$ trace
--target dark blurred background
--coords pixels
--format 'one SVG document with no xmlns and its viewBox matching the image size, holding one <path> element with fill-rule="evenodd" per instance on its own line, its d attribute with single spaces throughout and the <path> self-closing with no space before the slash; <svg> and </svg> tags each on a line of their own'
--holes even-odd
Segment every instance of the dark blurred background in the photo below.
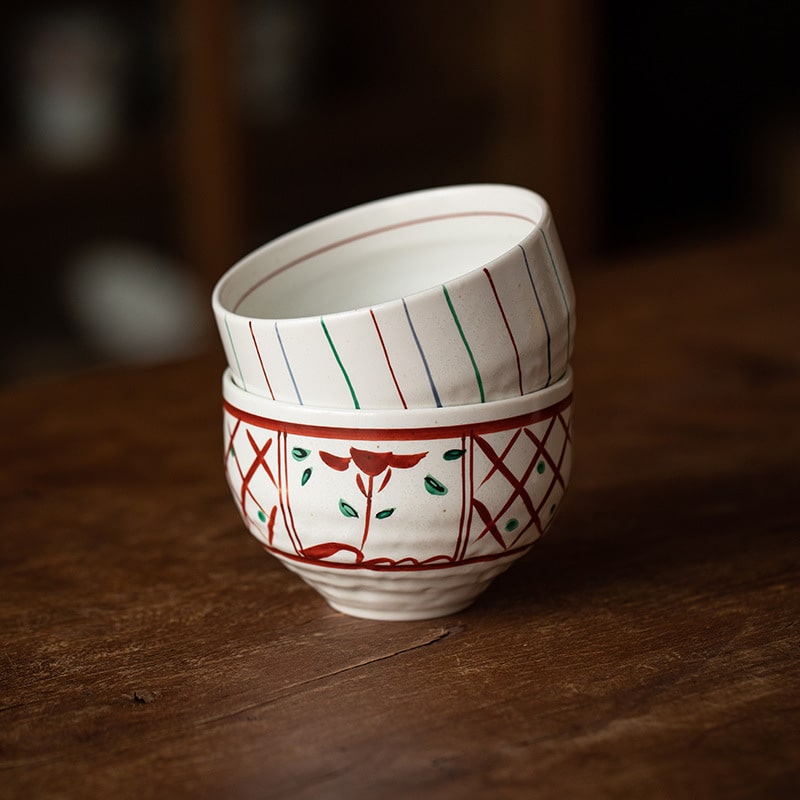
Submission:
<svg viewBox="0 0 800 800">
<path fill-rule="evenodd" d="M 799 64 L 800 3 L 705 0 L 663 3 L 542 0 L 382 1 L 285 0 L 64 2 L 7 3 L 2 28 L 0 167 L 5 286 L 0 324 L 0 383 L 8 384 L 107 363 L 165 360 L 215 346 L 208 296 L 213 283 L 237 258 L 276 235 L 329 212 L 398 192 L 452 183 L 495 181 L 527 185 L 549 199 L 572 269 L 591 268 L 608 255 L 657 248 L 800 221 L 800 141 Z"/>
</svg>

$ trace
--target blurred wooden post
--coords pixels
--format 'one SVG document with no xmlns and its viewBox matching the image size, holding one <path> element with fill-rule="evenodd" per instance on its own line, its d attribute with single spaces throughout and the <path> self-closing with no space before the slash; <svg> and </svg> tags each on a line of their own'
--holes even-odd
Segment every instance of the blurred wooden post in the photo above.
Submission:
<svg viewBox="0 0 800 800">
<path fill-rule="evenodd" d="M 602 228 L 600 199 L 601 193 L 601 129 L 599 92 L 601 88 L 599 15 L 596 0 L 539 0 L 537 21 L 540 34 L 537 38 L 539 54 L 535 79 L 538 111 L 541 118 L 540 163 L 543 187 L 554 210 L 555 218 L 563 240 L 570 243 L 569 252 L 575 260 L 596 253 Z"/>
<path fill-rule="evenodd" d="M 234 42 L 233 15 L 229 4 L 215 0 L 177 0 L 175 22 L 178 36 L 179 72 L 178 84 L 179 98 L 178 140 L 184 247 L 188 261 L 209 287 L 242 253 L 243 232 L 242 199 L 240 187 L 239 146 L 235 105 L 233 49 Z"/>
<path fill-rule="evenodd" d="M 580 259 L 595 252 L 600 234 L 600 128 L 598 92 L 601 88 L 597 0 L 496 0 L 492 17 L 493 69 L 500 78 L 497 85 L 501 133 L 493 158 L 493 172 L 504 179 L 525 184 L 542 194 L 552 207 L 558 229 L 570 259 Z"/>
</svg>

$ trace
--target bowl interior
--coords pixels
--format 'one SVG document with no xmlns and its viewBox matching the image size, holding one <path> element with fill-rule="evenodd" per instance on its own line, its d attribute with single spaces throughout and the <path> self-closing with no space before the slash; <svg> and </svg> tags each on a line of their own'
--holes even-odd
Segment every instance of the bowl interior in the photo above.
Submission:
<svg viewBox="0 0 800 800">
<path fill-rule="evenodd" d="M 491 186 L 487 187 L 460 187 L 412 194 L 370 204 L 320 220 L 272 242 L 244 259 L 219 282 L 217 296 L 223 310 L 250 318 L 279 319 L 311 317 L 353 310 L 403 298 L 452 280 L 497 259 L 527 237 L 543 217 L 544 204 L 536 194 L 516 187 Z"/>
<path fill-rule="evenodd" d="M 357 239 L 334 244 L 323 252 L 304 256 L 301 269 L 288 269 L 280 272 L 244 299 L 238 309 L 239 313 L 249 316 L 275 319 L 324 315 L 360 308 L 407 296 L 448 281 L 496 258 L 511 248 L 530 231 L 532 224 L 514 217 L 475 216 L 412 221 L 397 227 L 367 231 Z"/>
</svg>

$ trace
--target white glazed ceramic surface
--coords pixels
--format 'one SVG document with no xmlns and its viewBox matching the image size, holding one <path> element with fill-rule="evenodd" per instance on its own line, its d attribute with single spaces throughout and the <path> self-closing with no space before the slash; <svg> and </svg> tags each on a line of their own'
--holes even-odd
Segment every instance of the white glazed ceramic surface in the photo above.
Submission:
<svg viewBox="0 0 800 800">
<path fill-rule="evenodd" d="M 574 293 L 563 253 L 547 203 L 533 192 L 514 186 L 474 185 L 427 190 L 382 200 L 332 215 L 272 241 L 234 266 L 217 282 L 212 302 L 223 346 L 236 383 L 248 392 L 292 404 L 350 409 L 427 408 L 486 402 L 530 393 L 555 383 L 567 371 L 574 334 Z"/>
<path fill-rule="evenodd" d="M 507 400 L 451 408 L 379 411 L 327 410 L 274 402 L 242 391 L 228 369 L 223 379 L 225 470 L 230 489 L 246 526 L 268 551 L 313 587 L 336 609 L 355 616 L 391 620 L 423 619 L 453 613 L 468 606 L 493 579 L 527 551 L 551 524 L 567 487 L 571 467 L 572 371 L 547 389 Z"/>
</svg>

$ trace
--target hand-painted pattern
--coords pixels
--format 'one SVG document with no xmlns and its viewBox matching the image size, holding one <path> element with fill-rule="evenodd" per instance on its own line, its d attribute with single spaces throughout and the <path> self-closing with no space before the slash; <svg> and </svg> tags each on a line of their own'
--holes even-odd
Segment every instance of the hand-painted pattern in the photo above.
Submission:
<svg viewBox="0 0 800 800">
<path fill-rule="evenodd" d="M 289 424 L 250 419 L 227 403 L 225 413 L 226 446 L 225 473 L 246 526 L 268 550 L 286 559 L 347 569 L 394 570 L 435 569 L 516 555 L 531 546 L 549 526 L 566 488 L 571 461 L 571 397 L 545 410 L 509 421 L 484 423 L 459 430 L 363 431 L 347 442 L 348 431 L 320 429 L 313 431 Z"/>
</svg>

